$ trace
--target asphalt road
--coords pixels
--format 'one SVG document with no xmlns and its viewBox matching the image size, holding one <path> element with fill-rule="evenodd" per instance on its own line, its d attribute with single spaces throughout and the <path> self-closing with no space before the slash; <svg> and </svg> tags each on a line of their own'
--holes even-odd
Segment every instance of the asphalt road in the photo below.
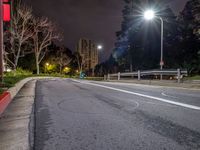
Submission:
<svg viewBox="0 0 200 150">
<path fill-rule="evenodd" d="M 38 81 L 36 88 L 35 115 L 35 120 L 34 149 L 37 150 L 200 150 L 200 91 L 162 87 L 140 85 L 117 83 L 111 83 L 84 81 L 65 79 L 55 79 L 53 80 Z"/>
</svg>

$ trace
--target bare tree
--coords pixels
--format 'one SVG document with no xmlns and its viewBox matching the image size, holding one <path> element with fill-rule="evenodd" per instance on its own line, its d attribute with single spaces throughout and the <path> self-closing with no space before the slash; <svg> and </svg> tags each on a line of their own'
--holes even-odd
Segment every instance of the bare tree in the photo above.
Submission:
<svg viewBox="0 0 200 150">
<path fill-rule="evenodd" d="M 66 66 L 69 65 L 72 60 L 73 59 L 69 57 L 65 52 L 64 46 L 63 48 L 62 46 L 58 52 L 57 50 L 57 54 L 56 59 L 59 65 L 59 69 L 60 73 L 62 73 L 62 69 Z"/>
<path fill-rule="evenodd" d="M 82 57 L 79 52 L 75 52 L 75 54 L 74 54 L 76 58 L 77 64 L 78 62 L 78 67 L 80 74 L 82 73 L 83 69 L 83 67 L 85 63 L 84 59 Z"/>
<path fill-rule="evenodd" d="M 41 73 L 40 72 L 40 70 L 39 66 L 41 62 L 45 56 L 45 55 L 47 51 L 48 46 L 50 45 L 53 40 L 60 40 L 61 38 L 61 37 L 56 31 L 55 25 L 47 18 L 35 18 L 33 22 L 34 26 L 34 33 L 33 38 L 34 46 L 34 50 L 36 62 L 37 74 Z"/>
<path fill-rule="evenodd" d="M 9 47 L 11 48 L 6 47 L 5 50 L 5 58 L 7 62 L 13 66 L 14 70 L 16 70 L 18 63 L 19 58 L 24 56 L 29 53 L 31 53 L 34 51 L 27 51 L 27 49 L 22 49 L 22 46 L 28 42 L 33 35 L 33 28 L 31 24 L 33 16 L 32 15 L 32 9 L 24 5 L 18 4 L 16 8 L 16 11 L 14 15 L 13 15 L 11 28 L 10 32 L 6 32 L 5 35 L 5 37 L 10 37 L 6 39 L 8 40 L 11 46 Z"/>
<path fill-rule="evenodd" d="M 59 72 L 62 73 L 62 70 L 69 65 L 72 60 L 73 59 L 69 56 L 68 55 L 66 49 L 64 47 L 60 47 L 58 50 L 49 57 L 50 59 L 49 58 L 50 63 L 55 64 L 59 67 Z"/>
</svg>

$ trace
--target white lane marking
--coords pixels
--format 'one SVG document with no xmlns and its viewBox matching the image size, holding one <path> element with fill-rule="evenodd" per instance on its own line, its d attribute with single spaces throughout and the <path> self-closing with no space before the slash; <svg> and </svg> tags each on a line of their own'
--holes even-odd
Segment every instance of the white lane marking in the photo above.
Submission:
<svg viewBox="0 0 200 150">
<path fill-rule="evenodd" d="M 121 92 L 129 94 L 136 95 L 138 96 L 147 98 L 152 99 L 159 101 L 160 101 L 171 104 L 184 107 L 187 108 L 193 109 L 196 110 L 200 110 L 200 107 L 196 106 L 183 103 L 173 101 L 157 97 L 147 95 L 134 92 L 124 90 L 116 88 L 111 87 L 98 84 L 91 83 L 89 82 L 85 82 L 74 80 L 73 81 L 80 83 L 91 85 L 100 87 L 112 90 Z"/>
<path fill-rule="evenodd" d="M 117 82 L 104 82 L 100 81 L 103 83 L 108 84 L 112 84 L 110 85 L 114 84 L 129 85 L 134 85 L 144 87 L 160 88 L 177 89 L 183 90 L 198 91 L 199 93 L 200 89 L 200 88 L 195 87 L 197 88 L 186 87 L 176 86 L 170 85 L 172 86 L 168 85 L 170 86 L 160 85 L 151 85 L 147 84 L 143 83 L 145 84 L 139 83 L 133 83 L 135 82 L 131 83 Z"/>
</svg>

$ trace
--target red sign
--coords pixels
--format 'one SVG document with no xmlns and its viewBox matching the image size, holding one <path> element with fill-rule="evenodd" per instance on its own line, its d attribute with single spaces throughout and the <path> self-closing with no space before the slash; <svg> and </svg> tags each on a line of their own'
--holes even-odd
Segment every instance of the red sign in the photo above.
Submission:
<svg viewBox="0 0 200 150">
<path fill-rule="evenodd" d="M 8 3 L 10 1 L 8 0 L 3 0 L 3 3 Z"/>
<path fill-rule="evenodd" d="M 3 21 L 5 22 L 9 22 L 10 21 L 11 15 L 10 11 L 11 9 L 9 4 L 3 4 Z"/>
</svg>

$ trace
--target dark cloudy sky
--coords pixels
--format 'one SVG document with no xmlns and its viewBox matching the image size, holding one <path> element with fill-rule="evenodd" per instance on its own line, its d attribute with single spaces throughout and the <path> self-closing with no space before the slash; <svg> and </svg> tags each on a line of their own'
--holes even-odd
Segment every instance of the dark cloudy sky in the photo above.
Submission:
<svg viewBox="0 0 200 150">
<path fill-rule="evenodd" d="M 75 46 L 79 39 L 79 38 L 84 37 L 89 38 L 93 40 L 97 43 L 105 45 L 102 54 L 105 60 L 110 54 L 114 46 L 115 38 L 115 32 L 120 30 L 121 20 L 121 12 L 123 8 L 123 0 L 25 0 L 31 5 L 34 11 L 38 15 L 51 17 L 50 18 L 54 21 L 63 29 L 64 33 L 64 39 L 63 43 L 72 50 L 74 50 Z M 185 4 L 186 0 L 166 0 L 173 10 L 177 13 L 182 9 Z"/>
</svg>

